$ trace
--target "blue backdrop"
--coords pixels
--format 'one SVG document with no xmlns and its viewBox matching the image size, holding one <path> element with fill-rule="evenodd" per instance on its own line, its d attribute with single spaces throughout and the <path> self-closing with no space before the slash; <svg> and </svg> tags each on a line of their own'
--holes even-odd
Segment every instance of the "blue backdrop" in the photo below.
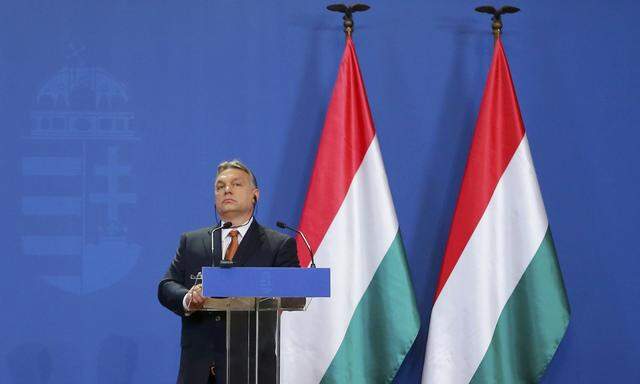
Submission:
<svg viewBox="0 0 640 384">
<path fill-rule="evenodd" d="M 327 105 L 344 43 L 340 16 L 324 10 L 327 1 L 152 1 L 2 0 L 0 10 L 1 243 L 4 251 L 1 258 L 0 383 L 174 383 L 179 353 L 179 319 L 156 302 L 156 284 L 172 258 L 181 232 L 213 223 L 212 186 L 215 166 L 220 160 L 239 157 L 257 173 L 262 193 L 257 218 L 272 227 L 277 219 L 297 224 Z M 640 323 L 637 244 L 640 192 L 638 162 L 640 79 L 638 1 L 543 1 L 512 1 L 524 11 L 505 18 L 504 39 L 572 309 L 572 321 L 543 382 L 548 383 L 640 382 Z M 489 17 L 472 12 L 478 1 L 370 1 L 373 10 L 356 16 L 356 43 L 425 326 L 397 378 L 400 383 L 418 383 L 421 374 L 430 305 L 492 51 Z"/>
</svg>

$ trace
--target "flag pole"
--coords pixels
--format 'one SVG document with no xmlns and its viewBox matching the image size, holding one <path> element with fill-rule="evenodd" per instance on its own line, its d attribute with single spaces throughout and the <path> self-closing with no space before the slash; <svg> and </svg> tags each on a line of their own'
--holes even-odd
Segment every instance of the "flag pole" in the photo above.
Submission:
<svg viewBox="0 0 640 384">
<path fill-rule="evenodd" d="M 511 6 L 504 6 L 497 10 L 492 6 L 480 6 L 474 9 L 478 12 L 490 14 L 492 15 L 492 31 L 494 36 L 494 40 L 498 40 L 502 32 L 503 23 L 501 17 L 504 14 L 510 14 L 519 12 L 521 10 L 519 8 Z"/>
<path fill-rule="evenodd" d="M 342 4 L 333 4 L 326 7 L 330 11 L 344 13 L 343 20 L 344 31 L 347 37 L 350 37 L 354 30 L 353 13 L 366 11 L 370 9 L 370 6 L 365 4 L 356 4 L 349 6 Z"/>
</svg>

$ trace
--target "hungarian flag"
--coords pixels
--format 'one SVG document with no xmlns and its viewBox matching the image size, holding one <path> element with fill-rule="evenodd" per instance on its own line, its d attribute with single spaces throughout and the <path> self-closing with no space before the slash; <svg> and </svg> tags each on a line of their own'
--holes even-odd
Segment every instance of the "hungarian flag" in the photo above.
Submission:
<svg viewBox="0 0 640 384">
<path fill-rule="evenodd" d="M 313 299 L 306 312 L 284 314 L 283 319 L 282 348 L 282 383 L 386 383 L 391 382 L 416 337 L 420 322 L 402 240 L 375 130 L 353 43 L 350 36 L 347 40 L 326 118 L 302 215 L 300 226 L 316 253 L 316 265 L 331 268 L 331 298 Z M 298 238 L 298 253 L 302 265 L 309 265 L 308 251 Z"/>
<path fill-rule="evenodd" d="M 431 317 L 422 382 L 438 384 L 457 383 L 528 383 L 540 380 L 563 337 L 569 321 L 569 306 L 526 135 L 502 42 L 497 39 L 494 54 L 444 256 Z"/>
</svg>

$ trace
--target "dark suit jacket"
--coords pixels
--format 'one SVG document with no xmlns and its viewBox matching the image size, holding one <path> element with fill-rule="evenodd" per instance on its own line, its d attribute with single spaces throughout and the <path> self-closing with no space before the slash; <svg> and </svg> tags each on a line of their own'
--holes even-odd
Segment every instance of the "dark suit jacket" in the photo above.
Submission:
<svg viewBox="0 0 640 384">
<path fill-rule="evenodd" d="M 220 265 L 221 256 L 221 231 L 214 232 L 214 249 L 212 254 L 211 247 L 211 228 L 204 228 L 182 234 L 176 255 L 160 283 L 158 289 L 158 297 L 161 304 L 182 317 L 180 370 L 178 376 L 178 383 L 197 384 L 208 382 L 209 368 L 215 364 L 219 383 L 223 382 L 225 362 L 225 328 L 226 320 L 224 312 L 197 312 L 185 317 L 183 305 L 183 298 L 195 282 L 192 278 L 200 272 L 203 266 Z M 255 219 L 242 239 L 234 258 L 235 267 L 299 267 L 295 239 L 259 225 Z M 274 352 L 275 328 L 275 314 L 265 318 L 261 312 L 260 329 L 260 382 L 268 383 L 275 382 L 275 358 Z M 242 314 L 234 313 L 232 320 L 234 331 L 231 340 L 241 340 L 237 345 L 246 344 L 246 330 L 239 329 L 235 324 L 247 324 L 247 317 L 242 318 Z M 239 371 L 243 368 L 231 366 L 232 382 L 233 376 L 247 373 Z M 233 359 L 234 350 L 232 350 L 232 362 L 239 359 Z"/>
</svg>

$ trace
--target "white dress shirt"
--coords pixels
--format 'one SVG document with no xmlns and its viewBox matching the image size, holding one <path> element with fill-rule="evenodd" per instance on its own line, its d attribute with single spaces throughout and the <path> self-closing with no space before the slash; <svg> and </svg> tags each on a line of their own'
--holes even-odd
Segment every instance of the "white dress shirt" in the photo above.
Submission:
<svg viewBox="0 0 640 384">
<path fill-rule="evenodd" d="M 253 221 L 253 216 L 247 222 L 237 227 L 233 227 L 222 229 L 221 235 L 222 245 L 221 260 L 223 260 L 225 256 L 227 250 L 231 242 L 231 237 L 229 234 L 231 230 L 236 230 L 239 232 L 238 237 L 238 244 L 240 244 L 245 235 Z M 221 225 L 223 225 L 226 223 L 222 220 Z"/>
</svg>

